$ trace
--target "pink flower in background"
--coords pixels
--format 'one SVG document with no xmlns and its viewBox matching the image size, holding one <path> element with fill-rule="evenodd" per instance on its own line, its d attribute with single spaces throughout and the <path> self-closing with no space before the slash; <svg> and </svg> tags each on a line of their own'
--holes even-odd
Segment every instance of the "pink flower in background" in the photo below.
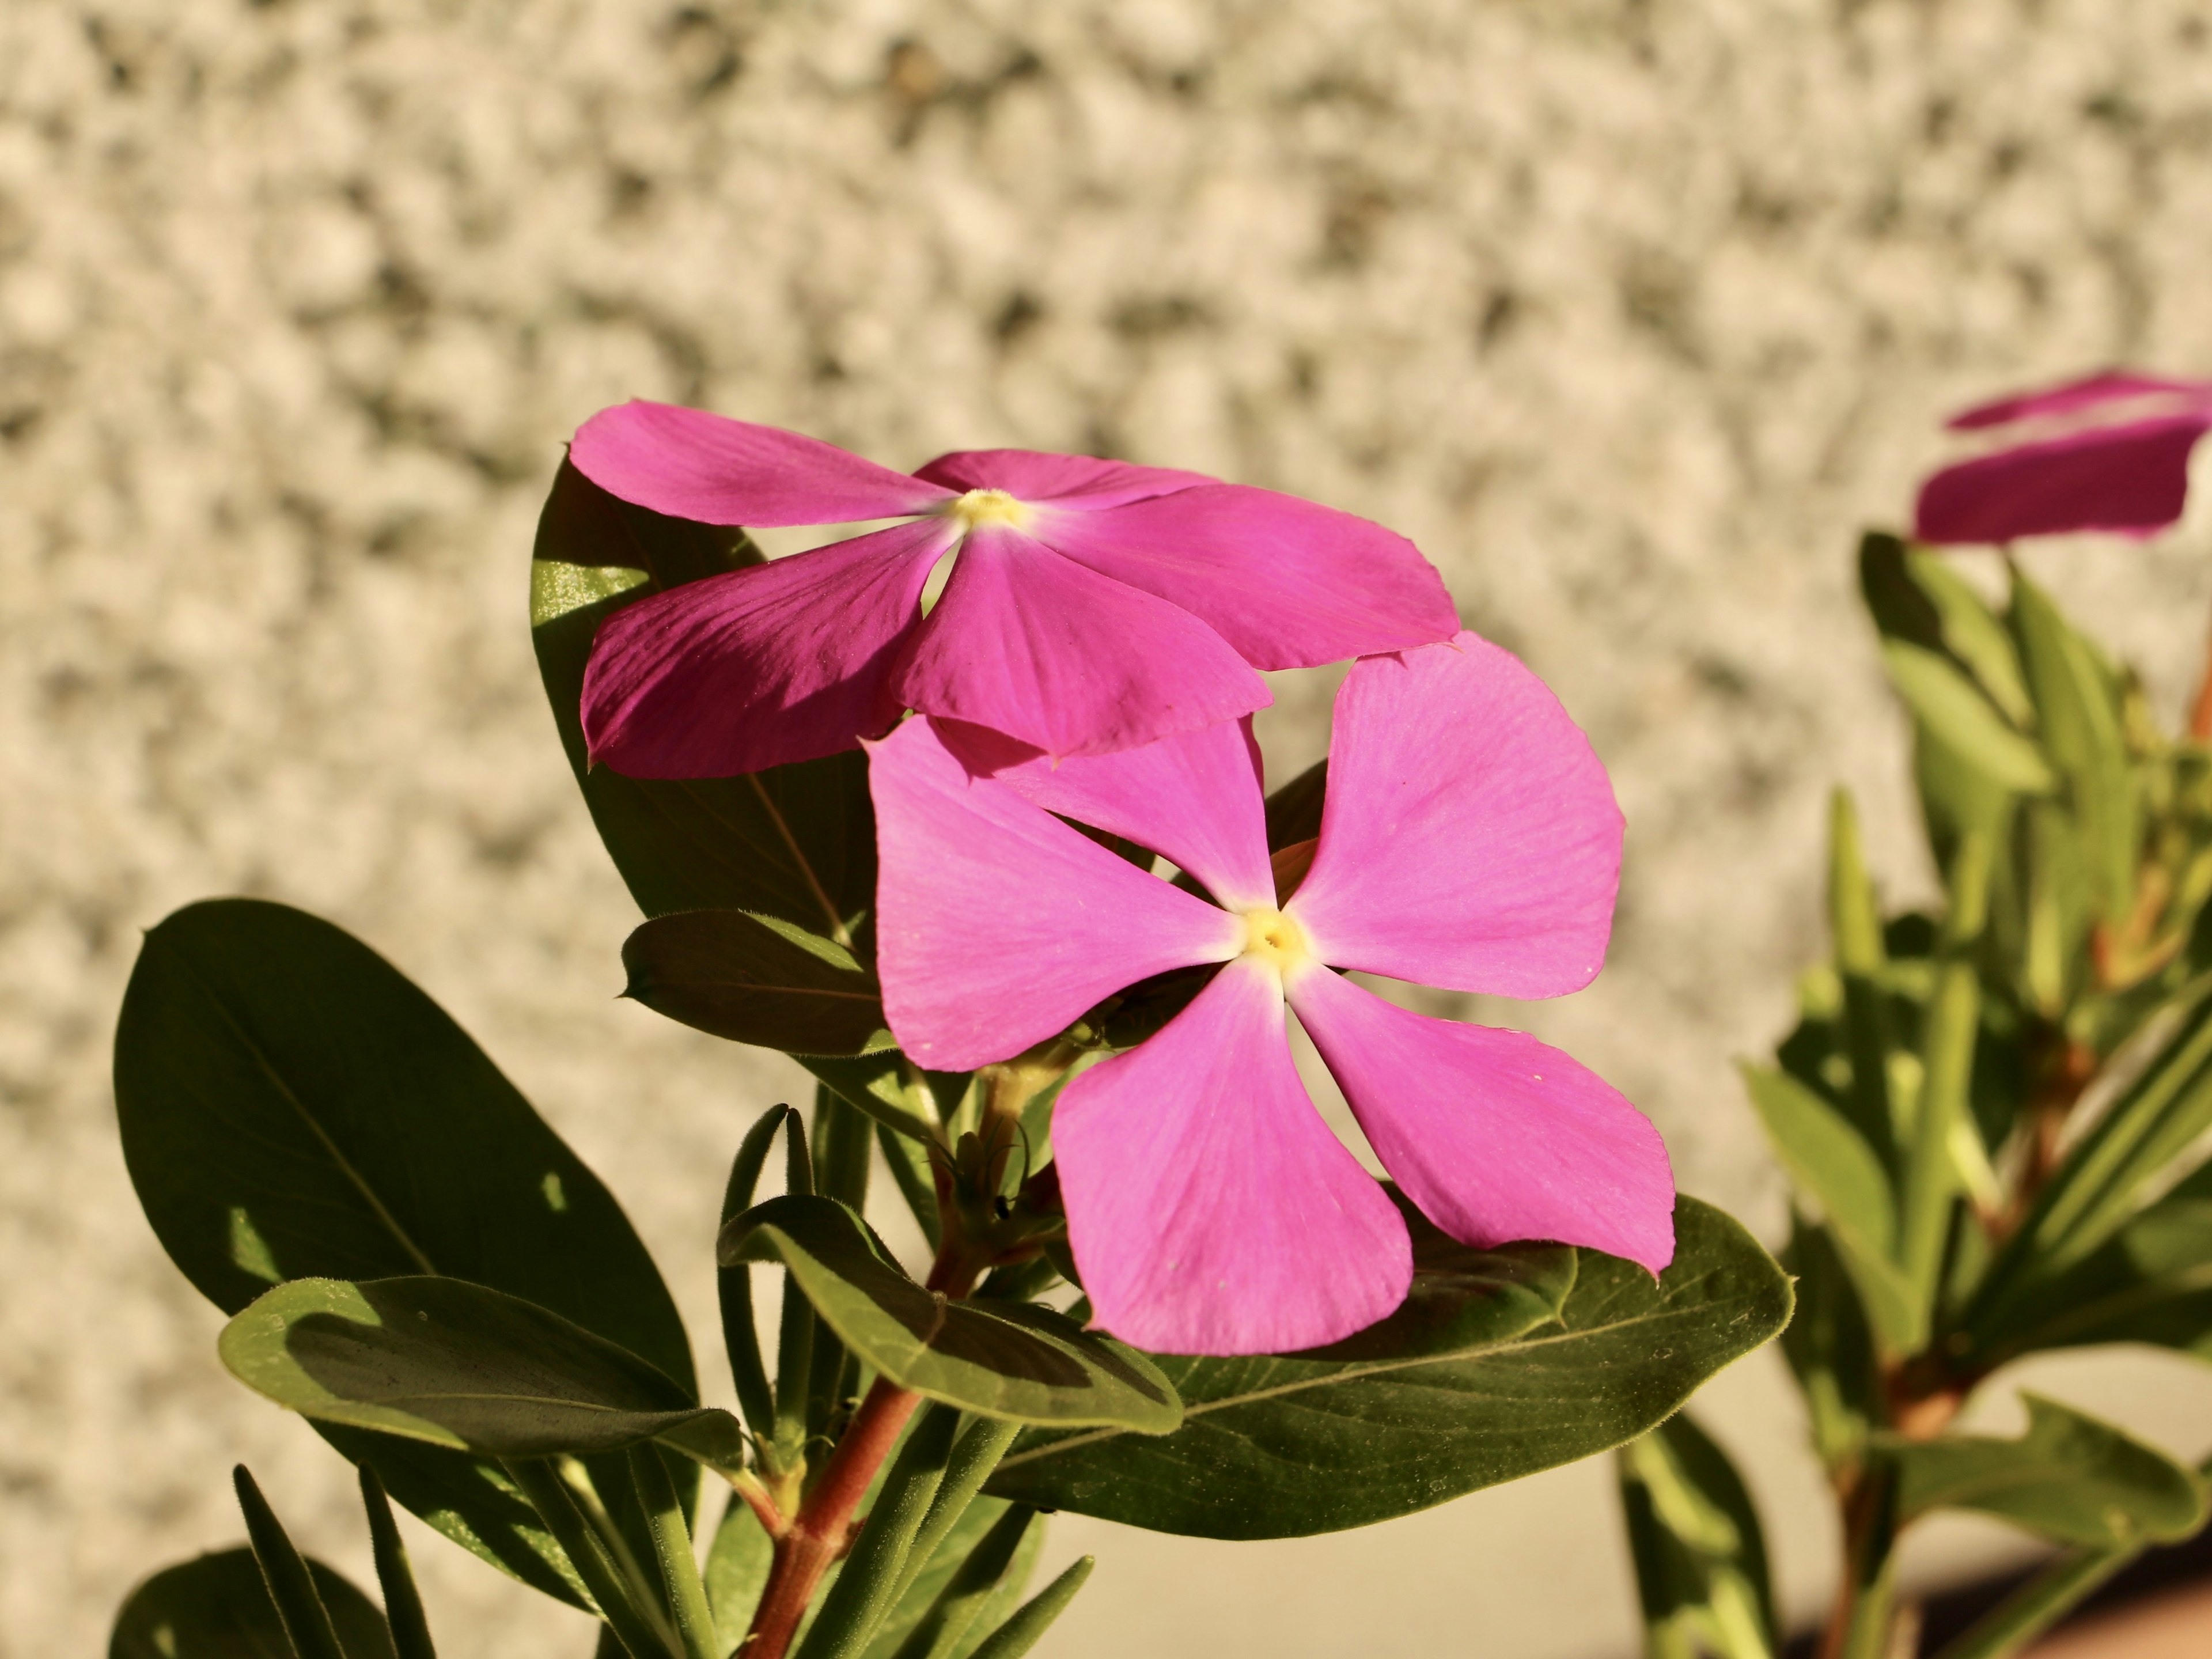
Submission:
<svg viewBox="0 0 2212 1659">
<path fill-rule="evenodd" d="M 1292 497 L 1175 471 L 1014 450 L 952 453 L 906 476 L 805 436 L 668 405 L 636 401 L 599 413 L 576 434 L 571 459 L 588 478 L 624 501 L 693 521 L 768 528 L 896 518 L 908 522 L 677 589 L 622 609 L 600 629 L 586 678 L 581 716 L 592 758 L 632 776 L 721 776 L 834 753 L 882 732 L 907 708 L 990 727 L 1055 757 L 1108 753 L 1245 714 L 1271 701 L 1255 670 L 1306 666 L 1450 638 L 1458 623 L 1439 576 L 1409 541 L 1365 520 Z M 921 599 L 933 567 L 959 550 L 940 599 L 925 619 Z"/>
<path fill-rule="evenodd" d="M 1618 1092 L 1568 1056 L 1520 1033 L 1411 1014 L 1331 970 L 1347 968 L 1462 990 L 1537 999 L 1577 990 L 1599 971 L 1611 927 L 1623 825 L 1601 764 L 1547 687 L 1505 651 L 1464 632 L 1452 642 L 1361 660 L 1340 690 L 1322 831 L 1309 875 L 1279 904 L 1266 839 L 1259 764 L 1246 722 L 1224 723 L 1111 756 L 1059 764 L 957 722 L 912 720 L 870 750 L 879 843 L 878 952 L 888 1019 L 906 1053 L 927 1067 L 962 1070 L 1006 1058 L 1063 1030 L 1107 996 L 1153 974 L 1197 963 L 1225 964 L 1194 1000 L 1152 1039 L 1077 1076 L 1059 1097 L 1052 1132 L 1073 1249 L 1099 1324 L 1157 1352 L 1225 1354 L 1288 1351 L 1337 1340 L 1391 1312 L 1411 1283 L 1409 1237 L 1400 1213 L 1316 1112 L 1293 1067 L 1283 1012 L 1296 1011 L 1385 1167 L 1424 1212 L 1451 1236 L 1477 1246 L 1534 1237 L 1591 1246 L 1661 1270 L 1673 1257 L 1673 1184 L 1661 1137 Z M 1131 865 L 1054 815 L 1121 835 L 1161 854 L 1205 884 L 1212 903 Z"/>
<path fill-rule="evenodd" d="M 2144 537 L 2174 523 L 2185 507 L 2190 453 L 2212 423 L 2212 384 L 2113 372 L 1974 407 L 1948 422 L 1951 430 L 2003 433 L 2002 447 L 1938 471 L 1922 487 L 1916 511 L 1916 538 L 1936 544 L 2001 543 L 2027 536 L 2102 530 Z"/>
</svg>

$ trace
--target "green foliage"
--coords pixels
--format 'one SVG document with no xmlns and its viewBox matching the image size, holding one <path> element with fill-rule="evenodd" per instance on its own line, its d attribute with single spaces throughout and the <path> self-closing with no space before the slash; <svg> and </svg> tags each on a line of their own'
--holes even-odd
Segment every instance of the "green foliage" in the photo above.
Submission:
<svg viewBox="0 0 2212 1659">
<path fill-rule="evenodd" d="M 1662 1422 L 1712 1373 L 1772 1337 L 1789 1319 L 1791 1290 L 1778 1266 L 1735 1222 L 1696 1200 L 1677 1201 L 1677 1258 L 1662 1277 L 1598 1253 L 1522 1245 L 1480 1253 L 1454 1246 L 1441 1267 L 1417 1239 L 1416 1299 L 1407 1312 L 1333 1347 L 1303 1355 L 1234 1359 L 1158 1358 L 1186 1405 L 1183 1428 L 1156 1440 L 1108 1431 L 1024 1435 L 987 1490 L 1040 1507 L 1070 1510 L 1162 1531 L 1235 1539 L 1302 1535 L 1373 1523 L 1613 1448 Z"/>
<path fill-rule="evenodd" d="M 240 1547 L 201 1556 L 157 1572 L 131 1592 L 117 1617 L 108 1650 L 109 1659 L 295 1659 L 294 1650 L 252 1548 Z M 413 1659 L 397 1654 L 383 1615 L 370 1599 L 335 1570 L 312 1559 L 306 1564 L 314 1592 L 327 1615 L 344 1659 Z"/>
<path fill-rule="evenodd" d="M 823 1056 L 856 1054 L 894 1047 L 882 1010 L 880 988 L 843 945 L 776 919 L 732 910 L 681 912 L 651 920 L 632 933 L 622 952 L 628 979 L 624 994 L 682 1024 L 734 1041 Z"/>
<path fill-rule="evenodd" d="M 1723 1659 L 1770 1659 L 1780 1646 L 1763 1534 L 1747 1491 L 1724 1452 L 1683 1412 L 1616 1454 L 1625 1516 L 1650 1659 L 1673 1659 L 1703 1650 Z"/>
<path fill-rule="evenodd" d="M 1113 1426 L 1146 1436 L 1173 1431 L 1182 1415 L 1174 1389 L 1151 1360 L 1109 1338 L 1090 1333 L 1047 1307 L 1006 1302 L 954 1302 L 912 1281 L 861 1219 L 844 1206 L 825 1198 L 786 1195 L 738 1216 L 724 1229 L 720 1250 L 722 1261 L 774 1261 L 786 1267 L 825 1323 L 873 1369 L 904 1387 L 963 1409 L 1028 1423 Z"/>
</svg>

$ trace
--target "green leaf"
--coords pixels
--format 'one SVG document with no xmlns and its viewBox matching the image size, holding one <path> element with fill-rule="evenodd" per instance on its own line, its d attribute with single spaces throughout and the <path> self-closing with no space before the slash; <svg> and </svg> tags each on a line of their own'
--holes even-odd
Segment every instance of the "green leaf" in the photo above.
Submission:
<svg viewBox="0 0 2212 1659">
<path fill-rule="evenodd" d="M 1729 1659 L 1765 1659 L 1776 1650 L 1778 1637 L 1763 1531 L 1747 1489 L 1723 1449 L 1683 1412 L 1617 1453 L 1623 1504 L 1650 1651 L 1687 1650 L 1695 1644 Z"/>
<path fill-rule="evenodd" d="M 973 1651 L 973 1659 L 1018 1659 L 1030 1651 L 1076 1596 L 1095 1566 L 1095 1557 L 1085 1556 L 1074 1562 L 1004 1622 Z"/>
<path fill-rule="evenodd" d="M 629 978 L 624 994 L 678 1022 L 732 1041 L 808 1054 L 854 1055 L 894 1047 L 882 1010 L 880 988 L 843 946 L 781 920 L 734 910 L 678 912 L 650 920 L 631 933 L 622 951 Z"/>
<path fill-rule="evenodd" d="M 1830 1230 L 1810 1223 L 1793 1206 L 1791 1238 L 1781 1262 L 1796 1281 L 1796 1310 L 1780 1342 L 1804 1396 L 1816 1449 L 1832 1472 L 1856 1463 L 1872 1425 L 1882 1419 L 1887 1406 L 1873 1335 L 1855 1285 Z"/>
<path fill-rule="evenodd" d="M 2124 921 L 2132 909 L 2142 830 L 2140 804 L 2127 747 L 2117 688 L 2093 645 L 2068 624 L 2049 597 L 2023 574 L 2014 572 L 2011 619 L 2043 733 L 2043 748 L 2068 781 L 2069 804 L 2082 831 L 2101 915 L 2114 922 Z"/>
<path fill-rule="evenodd" d="M 381 1483 L 372 1468 L 362 1466 L 358 1472 L 359 1484 L 371 1533 L 373 1556 L 398 1659 L 435 1659 L 434 1648 L 408 1555 Z"/>
<path fill-rule="evenodd" d="M 732 1495 L 710 1546 L 702 1572 L 722 1652 L 732 1653 L 743 1641 L 764 1589 L 773 1562 L 774 1543 L 750 1505 Z"/>
<path fill-rule="evenodd" d="M 1328 761 L 1324 759 L 1315 763 L 1267 796 L 1265 811 L 1268 847 L 1271 853 L 1319 836 L 1326 792 Z"/>
<path fill-rule="evenodd" d="M 2053 1401 L 2022 1391 L 2030 1425 L 2018 1440 L 1959 1435 L 1918 1443 L 1886 1437 L 1879 1443 L 1899 1471 L 1900 1521 L 1907 1521 L 1942 1508 L 1975 1510 L 2058 1542 L 2115 1548 L 2140 1540 L 2170 1540 L 2191 1535 L 2206 1518 L 2206 1484 L 2191 1469 L 2116 1428 Z"/>
<path fill-rule="evenodd" d="M 2001 1317 L 1970 1331 L 1972 1345 L 1960 1358 L 1984 1372 L 2023 1353 L 2048 1349 L 2134 1341 L 2175 1349 L 2212 1362 L 2212 1164 L 2208 1164 L 2139 1213 L 2100 1249 L 2008 1303 Z"/>
<path fill-rule="evenodd" d="M 158 1572 L 134 1589 L 119 1612 L 111 1638 L 108 1659 L 293 1659 L 293 1652 L 253 1553 L 244 1547 L 196 1558 Z M 375 1603 L 335 1570 L 311 1559 L 307 1564 L 316 1594 L 327 1611 L 346 1659 L 397 1659 L 389 1630 Z"/>
<path fill-rule="evenodd" d="M 1036 1512 L 1021 1505 L 991 1503 L 1000 1516 L 963 1558 L 949 1563 L 936 1592 L 927 1599 L 919 1616 L 909 1621 L 888 1659 L 951 1659 L 1000 1586 L 1024 1542 L 1030 1537 Z"/>
<path fill-rule="evenodd" d="M 1976 768 L 1994 784 L 2015 793 L 2038 795 L 2055 792 L 2058 781 L 2035 742 L 2012 727 L 1978 687 L 1945 656 L 1893 638 L 1882 642 L 1882 656 L 1891 683 L 1911 709 L 1962 761 Z"/>
<path fill-rule="evenodd" d="M 687 1389 L 694 1378 L 687 1336 L 659 1273 L 614 1199 L 460 1028 L 424 994 L 368 947 L 331 925 L 283 905 L 231 898 L 187 906 L 149 933 L 125 994 L 116 1040 L 115 1098 L 125 1160 L 149 1224 L 185 1278 L 227 1314 L 236 1314 L 274 1283 L 307 1277 L 364 1279 L 434 1272 L 488 1285 L 540 1304 L 640 1356 Z M 562 1553 L 501 1472 L 419 1447 L 336 1430 L 326 1435 L 349 1459 L 372 1462 L 394 1498 L 465 1547 L 551 1595 L 582 1601 Z"/>
<path fill-rule="evenodd" d="M 652 594 L 761 562 L 741 532 L 668 518 L 618 501 L 564 461 L 540 519 L 532 575 L 532 629 L 543 680 L 567 754 L 603 842 L 640 907 L 649 917 L 696 909 L 738 909 L 776 917 L 842 942 L 866 958 L 864 921 L 873 902 L 875 842 L 864 757 L 858 750 L 730 779 L 640 781 L 588 763 L 579 714 L 584 673 L 594 634 L 608 615 Z"/>
<path fill-rule="evenodd" d="M 1856 1285 L 1869 1319 L 1886 1348 L 1897 1354 L 1915 1352 L 1926 1340 L 1928 1310 L 1893 1261 L 1895 1210 L 1887 1175 L 1856 1130 L 1820 1097 L 1784 1072 L 1746 1064 L 1740 1068 L 1771 1142 L 1796 1188 L 1818 1204 Z"/>
<path fill-rule="evenodd" d="M 1868 607 L 1883 635 L 1948 654 L 1966 669 L 2007 719 L 2022 730 L 2031 729 L 2035 720 L 2017 652 L 2003 623 L 1942 554 L 1913 550 L 1894 536 L 1872 531 L 1863 538 L 1860 551 L 1860 582 Z"/>
<path fill-rule="evenodd" d="M 639 1358 L 533 1304 L 458 1279 L 423 1276 L 356 1283 L 322 1279 L 292 1280 L 270 1291 L 228 1322 L 218 1340 L 219 1353 L 234 1375 L 264 1396 L 306 1416 L 502 1459 L 616 1451 L 656 1437 L 690 1455 L 722 1463 L 737 1460 L 741 1432 L 728 1413 L 699 1407 L 687 1391 Z"/>
<path fill-rule="evenodd" d="M 800 1064 L 846 1101 L 896 1133 L 924 1143 L 945 1139 L 945 1127 L 968 1088 L 969 1074 L 923 1071 L 896 1049 L 882 1049 L 848 1057 L 794 1054 Z"/>
<path fill-rule="evenodd" d="M 306 1560 L 293 1544 L 245 1465 L 234 1468 L 234 1486 L 246 1523 L 250 1543 L 289 1646 L 299 1659 L 344 1659 L 331 1616 L 322 1603 Z"/>
<path fill-rule="evenodd" d="M 941 1401 L 988 1415 L 1036 1424 L 1110 1425 L 1146 1435 L 1165 1434 L 1182 1419 L 1174 1389 L 1146 1358 L 1044 1307 L 1004 1302 L 954 1302 L 912 1281 L 858 1215 L 832 1200 L 787 1195 L 755 1207 L 723 1230 L 720 1260 L 781 1261 L 823 1319 L 863 1361 L 898 1384 Z"/>
<path fill-rule="evenodd" d="M 1503 1285 L 1464 1287 L 1467 1298 L 1500 1297 L 1499 1323 L 1487 1331 L 1473 1309 L 1416 1322 L 1401 1353 L 1363 1336 L 1319 1353 L 1237 1359 L 1161 1358 L 1158 1363 L 1186 1401 L 1184 1428 L 1159 1440 L 1108 1432 L 1024 1434 L 985 1489 L 1002 1497 L 1172 1533 L 1235 1539 L 1303 1535 L 1370 1524 L 1614 1448 L 1664 1420 L 1712 1373 L 1771 1338 L 1787 1322 L 1792 1302 L 1788 1278 L 1745 1230 L 1722 1212 L 1686 1196 L 1677 1200 L 1677 1258 L 1658 1281 L 1637 1265 L 1583 1250 L 1555 1320 L 1529 1326 L 1521 1291 L 1554 1282 L 1552 1246 L 1510 1246 L 1492 1253 Z"/>
</svg>

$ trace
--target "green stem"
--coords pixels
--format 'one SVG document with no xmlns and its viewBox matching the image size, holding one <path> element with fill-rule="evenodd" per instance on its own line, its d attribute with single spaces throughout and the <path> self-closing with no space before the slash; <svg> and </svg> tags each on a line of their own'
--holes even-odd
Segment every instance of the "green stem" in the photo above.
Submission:
<svg viewBox="0 0 2212 1659">
<path fill-rule="evenodd" d="M 629 1455 L 632 1475 L 646 1518 L 666 1594 L 685 1659 L 720 1659 L 713 1620 L 681 1499 L 657 1447 L 648 1440 L 629 1448 Z"/>
</svg>

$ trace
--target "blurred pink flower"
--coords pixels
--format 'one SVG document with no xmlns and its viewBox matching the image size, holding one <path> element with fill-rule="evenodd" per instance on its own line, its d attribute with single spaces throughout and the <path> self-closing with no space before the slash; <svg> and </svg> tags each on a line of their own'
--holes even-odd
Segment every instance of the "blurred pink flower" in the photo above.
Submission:
<svg viewBox="0 0 2212 1659">
<path fill-rule="evenodd" d="M 1225 964 L 1191 1004 L 1146 1042 L 1076 1076 L 1057 1101 L 1052 1133 L 1073 1249 L 1099 1323 L 1154 1351 L 1224 1354 L 1291 1351 L 1340 1339 L 1392 1311 L 1411 1283 L 1409 1237 L 1399 1212 L 1316 1113 L 1293 1067 L 1283 1018 L 1286 1001 L 1310 1034 L 1383 1164 L 1422 1211 L 1452 1237 L 1478 1246 L 1534 1237 L 1589 1245 L 1661 1270 L 1673 1257 L 1672 1179 L 1660 1135 L 1619 1093 L 1572 1059 L 1520 1033 L 1412 1014 L 1352 983 L 1332 967 L 1522 999 L 1557 996 L 1586 985 L 1602 964 L 1616 891 L 1623 823 L 1601 764 L 1554 697 L 1515 657 L 1468 632 L 1451 642 L 1361 660 L 1340 690 L 1322 831 L 1309 874 L 1279 905 L 1266 840 L 1260 768 L 1247 721 L 1224 723 L 1102 758 L 1051 761 L 957 722 L 912 720 L 870 750 L 879 839 L 878 960 L 891 1030 L 917 1063 L 956 1071 L 1006 1058 L 1061 1030 L 1107 996 L 1155 973 L 1200 963 Z M 1159 853 L 1205 885 L 1212 903 L 1137 867 L 1060 821 L 1065 816 Z"/>
<path fill-rule="evenodd" d="M 911 708 L 991 727 L 1055 757 L 1106 753 L 1248 713 L 1271 700 L 1255 670 L 1306 666 L 1450 638 L 1458 623 L 1440 578 L 1412 543 L 1370 522 L 1296 498 L 1180 471 L 1022 451 L 956 452 L 905 476 L 803 435 L 672 406 L 635 401 L 597 414 L 575 434 L 571 459 L 587 477 L 624 501 L 694 521 L 769 528 L 902 517 L 909 522 L 671 591 L 620 610 L 600 629 L 585 678 L 582 716 L 592 757 L 631 776 L 721 776 L 849 750 Z M 940 599 L 925 619 L 920 602 L 933 568 L 960 550 Z"/>
<path fill-rule="evenodd" d="M 1935 544 L 2002 543 L 2029 536 L 2098 530 L 2145 537 L 2177 521 L 2185 506 L 2190 453 L 2212 423 L 2212 384 L 2112 372 L 1977 406 L 1947 422 L 1954 431 L 2005 431 L 2002 447 L 1942 470 L 1923 484 L 1916 511 L 1915 538 Z"/>
</svg>

